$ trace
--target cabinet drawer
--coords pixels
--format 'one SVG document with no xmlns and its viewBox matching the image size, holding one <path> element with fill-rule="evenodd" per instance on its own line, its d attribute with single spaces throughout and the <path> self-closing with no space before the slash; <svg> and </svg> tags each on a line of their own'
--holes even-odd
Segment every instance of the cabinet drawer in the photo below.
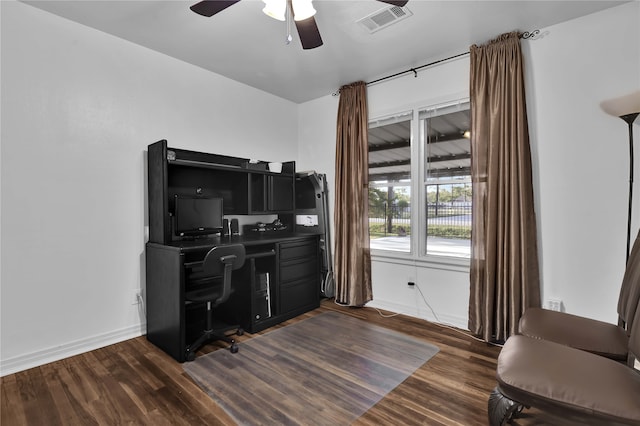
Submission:
<svg viewBox="0 0 640 426">
<path fill-rule="evenodd" d="M 280 260 L 285 261 L 291 259 L 301 258 L 308 257 L 313 257 L 317 256 L 317 243 L 316 238 L 312 240 L 305 240 L 297 242 L 289 243 L 284 243 L 280 245 Z"/>
<path fill-rule="evenodd" d="M 319 292 L 317 284 L 317 279 L 314 277 L 307 280 L 303 280 L 292 284 L 293 285 L 282 286 L 280 290 L 280 308 L 283 313 L 287 312 L 310 305 L 319 303 Z"/>
<path fill-rule="evenodd" d="M 282 283 L 294 281 L 307 277 L 317 275 L 318 271 L 318 263 L 315 257 L 311 259 L 302 259 L 297 261 L 282 263 L 280 270 L 280 279 Z"/>
</svg>

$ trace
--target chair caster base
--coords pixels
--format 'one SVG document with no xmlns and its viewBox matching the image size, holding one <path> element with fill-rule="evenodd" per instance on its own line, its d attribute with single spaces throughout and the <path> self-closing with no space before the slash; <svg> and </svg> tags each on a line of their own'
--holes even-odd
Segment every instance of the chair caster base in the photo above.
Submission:
<svg viewBox="0 0 640 426">
<path fill-rule="evenodd" d="M 186 348 L 185 353 L 185 361 L 194 361 L 196 357 L 196 351 L 205 344 L 209 343 L 208 342 L 220 340 L 225 341 L 230 344 L 229 349 L 231 353 L 237 353 L 239 349 L 237 342 L 233 338 L 228 335 L 222 334 L 217 334 L 210 330 L 206 330 L 204 334 L 196 341 Z M 239 336 L 243 335 L 245 331 L 241 328 L 238 328 L 235 334 Z"/>
<path fill-rule="evenodd" d="M 525 407 L 524 405 L 516 401 L 514 401 L 508 398 L 500 392 L 499 388 L 496 387 L 491 393 L 488 402 L 488 414 L 490 426 L 502 426 L 510 422 L 520 414 Z"/>
</svg>

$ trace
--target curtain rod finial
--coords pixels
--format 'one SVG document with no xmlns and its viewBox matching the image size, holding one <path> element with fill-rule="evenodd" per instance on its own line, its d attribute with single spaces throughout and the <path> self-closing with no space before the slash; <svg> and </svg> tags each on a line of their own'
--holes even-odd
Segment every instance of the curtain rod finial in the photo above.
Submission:
<svg viewBox="0 0 640 426">
<path fill-rule="evenodd" d="M 522 39 L 537 39 L 541 34 L 540 30 L 538 29 L 532 31 L 531 32 L 527 31 L 520 33 L 519 36 Z"/>
</svg>

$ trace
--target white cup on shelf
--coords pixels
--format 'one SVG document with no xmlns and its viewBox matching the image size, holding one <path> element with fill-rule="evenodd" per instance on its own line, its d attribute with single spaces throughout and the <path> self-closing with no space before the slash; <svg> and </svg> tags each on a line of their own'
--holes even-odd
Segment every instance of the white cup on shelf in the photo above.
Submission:
<svg viewBox="0 0 640 426">
<path fill-rule="evenodd" d="M 280 173 L 282 172 L 282 163 L 278 162 L 272 162 L 268 163 L 269 172 Z"/>
</svg>

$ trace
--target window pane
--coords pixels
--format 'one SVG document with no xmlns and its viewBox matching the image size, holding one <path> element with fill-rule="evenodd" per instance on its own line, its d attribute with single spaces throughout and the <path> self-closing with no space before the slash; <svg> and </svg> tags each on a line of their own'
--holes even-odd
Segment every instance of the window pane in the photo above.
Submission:
<svg viewBox="0 0 640 426">
<path fill-rule="evenodd" d="M 427 254 L 461 257 L 470 257 L 471 221 L 471 182 L 443 184 L 426 184 L 427 198 Z"/>
<path fill-rule="evenodd" d="M 411 112 L 390 117 L 370 123 L 368 136 L 369 140 L 369 221 L 370 243 L 372 249 L 388 250 L 410 252 L 411 218 Z"/>
<path fill-rule="evenodd" d="M 440 108 L 421 111 L 420 116 L 423 129 L 425 160 L 426 240 L 426 254 L 469 258 L 470 254 L 472 201 L 471 194 L 472 189 L 470 176 L 471 158 L 469 133 L 470 127 L 469 104 L 465 102 Z"/>
</svg>

